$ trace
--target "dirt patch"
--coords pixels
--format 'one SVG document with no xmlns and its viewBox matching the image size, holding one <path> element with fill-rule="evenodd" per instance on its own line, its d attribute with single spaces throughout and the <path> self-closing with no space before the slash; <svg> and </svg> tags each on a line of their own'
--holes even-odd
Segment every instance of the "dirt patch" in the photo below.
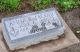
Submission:
<svg viewBox="0 0 80 52">
<path fill-rule="evenodd" d="M 76 28 L 80 27 L 80 8 L 76 8 L 78 9 L 74 9 L 71 11 L 67 11 L 69 12 L 62 13 L 63 18 L 68 25 L 69 26 L 79 39 L 80 39 L 80 33 L 78 34 L 75 33 L 76 32 Z"/>
<path fill-rule="evenodd" d="M 76 28 L 80 26 L 80 8 L 76 8 L 78 9 L 75 9 L 71 11 L 66 12 L 63 14 L 62 15 L 64 19 L 71 29 L 74 30 L 74 28 Z"/>
<path fill-rule="evenodd" d="M 73 9 L 72 11 L 68 11 L 64 13 L 60 14 L 64 17 L 63 18 L 71 29 L 80 40 L 80 34 L 76 34 L 75 32 L 76 28 L 80 27 L 80 8 L 76 8 L 78 9 Z M 57 52 L 80 52 L 80 43 L 73 45 L 60 50 L 56 51 Z"/>
</svg>

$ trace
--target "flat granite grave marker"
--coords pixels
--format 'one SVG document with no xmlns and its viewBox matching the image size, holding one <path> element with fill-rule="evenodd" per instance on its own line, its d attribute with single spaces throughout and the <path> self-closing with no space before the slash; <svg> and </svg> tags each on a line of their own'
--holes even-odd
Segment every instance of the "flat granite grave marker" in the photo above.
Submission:
<svg viewBox="0 0 80 52">
<path fill-rule="evenodd" d="M 4 18 L 2 19 L 3 29 L 3 34 L 5 39 L 7 43 L 7 44 L 11 50 L 23 48 L 25 48 L 31 45 L 39 43 L 43 41 L 46 41 L 54 39 L 58 39 L 58 37 L 62 35 L 64 32 L 64 27 L 62 22 L 57 15 L 56 11 L 57 12 L 58 11 L 54 8 L 49 8 L 51 9 L 47 9 L 40 11 L 34 12 L 20 15 L 18 16 L 14 16 L 10 18 Z"/>
</svg>

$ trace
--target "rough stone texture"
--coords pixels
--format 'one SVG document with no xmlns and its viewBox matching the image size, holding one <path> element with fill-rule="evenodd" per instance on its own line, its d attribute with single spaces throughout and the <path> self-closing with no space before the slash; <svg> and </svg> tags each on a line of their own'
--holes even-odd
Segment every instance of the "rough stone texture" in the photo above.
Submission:
<svg viewBox="0 0 80 52">
<path fill-rule="evenodd" d="M 48 41 L 48 42 L 41 43 L 34 46 L 30 46 L 30 47 L 28 47 L 27 49 L 23 50 L 23 49 L 20 49 L 20 50 L 14 50 L 14 51 L 12 51 L 12 52 L 52 52 L 70 46 L 70 45 L 76 44 L 76 43 L 79 43 L 79 40 L 75 36 L 69 27 L 66 25 L 66 23 L 63 21 L 66 28 L 64 35 L 65 34 L 65 37 L 64 38 L 60 38 L 60 39 L 54 41 L 52 40 L 52 41 Z M 0 50 L 1 50 L 1 52 L 7 52 L 7 50 L 9 50 L 8 47 L 6 51 L 6 48 L 4 43 L 3 40 L 2 40 L 3 38 L 2 34 L 0 34 L 0 46 L 1 47 Z M 2 28 L 1 28 L 2 26 L 0 25 L 0 32 L 2 31 Z M 11 52 L 11 51 L 8 51 L 8 52 Z M 65 52 L 67 52 L 66 50 Z M 61 18 L 62 19 L 62 18 Z"/>
<path fill-rule="evenodd" d="M 4 18 L 2 19 L 3 29 L 3 34 L 4 38 L 6 41 L 6 42 L 11 50 L 23 48 L 25 48 L 32 45 L 37 44 L 44 41 L 53 40 L 58 39 L 60 35 L 61 36 L 64 32 L 64 27 L 62 22 L 63 21 L 59 19 L 59 15 L 57 14 L 57 10 L 54 8 L 49 8 L 51 9 L 47 9 L 40 11 L 38 11 L 30 13 L 20 15 L 16 16 L 14 16 L 11 18 Z"/>
</svg>

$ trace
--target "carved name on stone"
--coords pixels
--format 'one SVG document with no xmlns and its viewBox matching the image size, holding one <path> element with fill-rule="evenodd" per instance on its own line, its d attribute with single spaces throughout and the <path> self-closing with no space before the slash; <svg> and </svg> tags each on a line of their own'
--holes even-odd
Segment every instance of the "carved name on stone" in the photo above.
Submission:
<svg viewBox="0 0 80 52">
<path fill-rule="evenodd" d="M 56 29 L 61 28 L 62 28 L 62 31 L 59 31 L 60 32 L 63 33 L 64 30 L 63 30 L 62 26 L 63 27 L 61 22 L 57 15 L 56 10 L 52 9 L 48 9 L 44 10 L 37 12 L 30 13 L 17 16 L 15 16 L 11 18 L 6 18 L 2 20 L 3 25 L 4 29 L 3 27 L 5 33 L 4 34 L 5 39 L 8 39 L 6 40 L 8 43 L 9 47 L 13 45 L 11 44 L 15 45 L 13 44 L 17 45 L 16 41 L 17 42 L 21 40 L 18 40 L 22 38 L 23 40 L 21 41 L 28 40 L 26 39 L 28 36 L 28 38 L 32 36 L 36 37 L 34 39 L 38 36 L 35 35 L 38 35 L 40 39 L 40 35 L 38 34 L 45 33 L 43 34 L 45 35 L 42 34 L 41 36 L 42 38 L 42 36 L 47 38 L 45 34 L 52 33 L 54 33 L 54 34 L 58 35 L 57 34 L 56 34 L 58 32 L 58 30 Z M 57 30 L 56 31 L 56 33 L 55 33 L 54 32 L 53 30 Z M 47 31 L 51 30 L 50 31 L 50 32 Z M 55 36 L 53 35 L 52 35 L 50 36 Z M 37 37 L 36 41 L 38 39 Z M 42 40 L 41 38 L 40 40 L 38 41 Z M 33 42 L 35 40 L 31 41 Z M 44 32 L 49 32 L 47 33 Z M 5 35 L 6 33 L 6 37 Z M 24 38 L 25 36 L 26 38 Z M 33 37 L 31 38 L 33 39 Z"/>
</svg>

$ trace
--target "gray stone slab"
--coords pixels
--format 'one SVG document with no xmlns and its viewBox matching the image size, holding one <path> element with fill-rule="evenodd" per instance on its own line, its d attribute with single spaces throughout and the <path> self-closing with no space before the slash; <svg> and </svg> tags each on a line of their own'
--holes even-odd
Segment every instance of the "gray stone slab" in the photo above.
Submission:
<svg viewBox="0 0 80 52">
<path fill-rule="evenodd" d="M 34 12 L 20 15 L 11 17 L 12 18 L 4 18 L 2 19 L 3 29 L 3 34 L 5 39 L 7 43 L 7 44 L 11 50 L 23 48 L 25 48 L 31 45 L 39 43 L 43 41 L 47 41 L 53 39 L 58 39 L 58 36 L 61 36 L 64 32 L 64 27 L 62 21 L 60 20 L 58 15 L 57 14 L 57 10 L 54 8 L 49 8 L 51 9 L 47 9 L 40 11 Z"/>
</svg>

